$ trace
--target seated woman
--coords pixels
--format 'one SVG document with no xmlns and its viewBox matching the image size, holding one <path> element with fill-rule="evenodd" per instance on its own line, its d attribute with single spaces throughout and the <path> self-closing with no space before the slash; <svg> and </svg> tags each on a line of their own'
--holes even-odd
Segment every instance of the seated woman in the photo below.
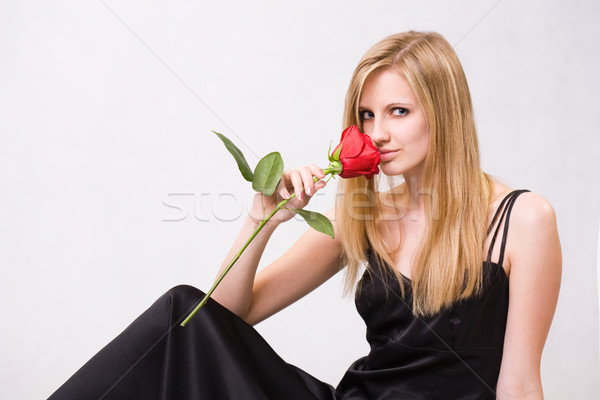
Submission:
<svg viewBox="0 0 600 400">
<path fill-rule="evenodd" d="M 256 274 L 264 248 L 277 227 L 294 216 L 293 210 L 281 209 L 261 231 L 203 309 L 183 328 L 178 325 L 204 294 L 188 285 L 171 289 L 67 381 L 49 398 L 57 399 L 345 399 L 543 399 L 540 371 L 541 355 L 556 305 L 561 277 L 561 253 L 554 212 L 547 200 L 527 190 L 512 190 L 482 171 L 468 83 L 455 53 L 447 41 L 436 33 L 410 31 L 387 37 L 368 50 L 354 72 L 346 97 L 344 126 L 357 125 L 381 152 L 380 170 L 389 177 L 402 176 L 405 182 L 386 191 L 378 191 L 383 174 L 374 179 L 359 177 L 340 180 L 336 205 L 327 214 L 334 224 L 335 240 L 309 228 L 287 252 Z M 281 359 L 252 327 L 315 289 L 341 269 L 346 269 L 348 289 L 355 289 L 356 306 L 366 325 L 371 352 L 351 365 L 337 388 L 322 382 Z M 286 170 L 274 195 L 256 194 L 249 214 L 224 263 L 224 267 L 259 224 L 260 219 L 293 191 L 297 196 L 290 201 L 289 208 L 304 208 L 314 193 L 325 186 L 322 169 L 312 165 Z"/>
</svg>

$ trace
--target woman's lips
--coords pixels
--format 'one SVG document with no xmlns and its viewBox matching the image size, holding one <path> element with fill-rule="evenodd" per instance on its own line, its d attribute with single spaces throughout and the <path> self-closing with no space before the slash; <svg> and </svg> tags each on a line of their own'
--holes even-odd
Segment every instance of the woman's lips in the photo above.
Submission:
<svg viewBox="0 0 600 400">
<path fill-rule="evenodd" d="M 380 159 L 382 161 L 386 161 L 390 160 L 395 157 L 396 153 L 397 155 L 398 150 L 383 150 L 382 152 L 381 150 Z"/>
</svg>

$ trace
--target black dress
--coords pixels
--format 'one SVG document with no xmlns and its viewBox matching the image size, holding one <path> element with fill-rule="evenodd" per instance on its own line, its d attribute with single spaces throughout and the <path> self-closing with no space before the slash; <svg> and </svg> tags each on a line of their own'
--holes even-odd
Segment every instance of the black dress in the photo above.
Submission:
<svg viewBox="0 0 600 400">
<path fill-rule="evenodd" d="M 498 221 L 484 267 L 485 289 L 482 296 L 460 302 L 428 319 L 414 317 L 410 307 L 410 280 L 403 276 L 408 288 L 403 298 L 394 275 L 385 277 L 386 271 L 369 251 L 369 264 L 356 295 L 356 306 L 367 326 L 367 339 L 372 347 L 370 353 L 352 364 L 336 388 L 283 361 L 254 329 L 228 310 L 212 300 L 183 328 L 178 326 L 204 294 L 191 286 L 176 286 L 161 297 L 117 337 L 91 359 L 52 395 L 49 399 L 105 400 L 128 399 L 152 400 L 243 399 L 322 400 L 407 399 L 493 399 L 501 361 L 508 306 L 508 279 L 502 266 L 511 209 L 516 198 L 527 190 L 518 190 L 510 193 L 504 198 L 490 225 L 490 230 Z M 491 253 L 503 218 L 505 223 L 498 263 L 490 262 Z"/>
</svg>

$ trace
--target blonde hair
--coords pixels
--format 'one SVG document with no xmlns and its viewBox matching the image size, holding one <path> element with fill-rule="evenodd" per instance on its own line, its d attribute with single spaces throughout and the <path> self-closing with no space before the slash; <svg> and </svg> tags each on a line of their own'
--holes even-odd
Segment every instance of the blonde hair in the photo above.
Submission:
<svg viewBox="0 0 600 400">
<path fill-rule="evenodd" d="M 457 301 L 480 293 L 482 286 L 482 252 L 486 237 L 489 205 L 492 199 L 492 179 L 481 170 L 477 137 L 468 85 L 458 57 L 448 42 L 438 33 L 409 31 L 386 37 L 367 51 L 354 71 L 346 97 L 344 117 L 344 127 L 356 125 L 363 130 L 358 105 L 365 80 L 374 72 L 386 68 L 393 68 L 407 80 L 424 112 L 429 127 L 430 147 L 424 163 L 422 187 L 432 196 L 424 196 L 426 226 L 423 238 L 415 255 L 412 273 L 413 313 L 423 316 L 432 315 Z M 363 176 L 339 181 L 336 205 L 336 220 L 339 225 L 343 244 L 344 262 L 347 266 L 346 291 L 353 288 L 370 247 L 378 258 L 398 278 L 403 296 L 405 289 L 400 272 L 393 267 L 392 248 L 384 239 L 383 233 L 378 226 L 384 217 L 383 212 L 386 198 L 394 192 L 377 192 L 382 176 L 367 181 Z"/>
</svg>

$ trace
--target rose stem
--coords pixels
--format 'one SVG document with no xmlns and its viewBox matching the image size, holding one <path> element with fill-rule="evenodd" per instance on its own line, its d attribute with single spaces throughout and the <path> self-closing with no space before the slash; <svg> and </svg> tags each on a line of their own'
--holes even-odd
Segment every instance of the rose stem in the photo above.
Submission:
<svg viewBox="0 0 600 400">
<path fill-rule="evenodd" d="M 206 304 L 209 298 L 225 276 L 237 261 L 241 255 L 251 242 L 273 216 L 278 211 L 290 200 L 294 198 L 297 195 L 294 193 L 287 199 L 282 200 L 277 206 L 266 218 L 261 221 L 256 229 L 240 250 L 236 253 L 228 265 L 219 276 L 212 286 L 199 303 L 180 325 L 184 327 L 189 321 L 198 311 L 201 308 Z M 330 173 L 329 168 L 322 171 L 326 174 Z M 316 182 L 320 179 L 314 176 L 312 181 Z"/>
</svg>

